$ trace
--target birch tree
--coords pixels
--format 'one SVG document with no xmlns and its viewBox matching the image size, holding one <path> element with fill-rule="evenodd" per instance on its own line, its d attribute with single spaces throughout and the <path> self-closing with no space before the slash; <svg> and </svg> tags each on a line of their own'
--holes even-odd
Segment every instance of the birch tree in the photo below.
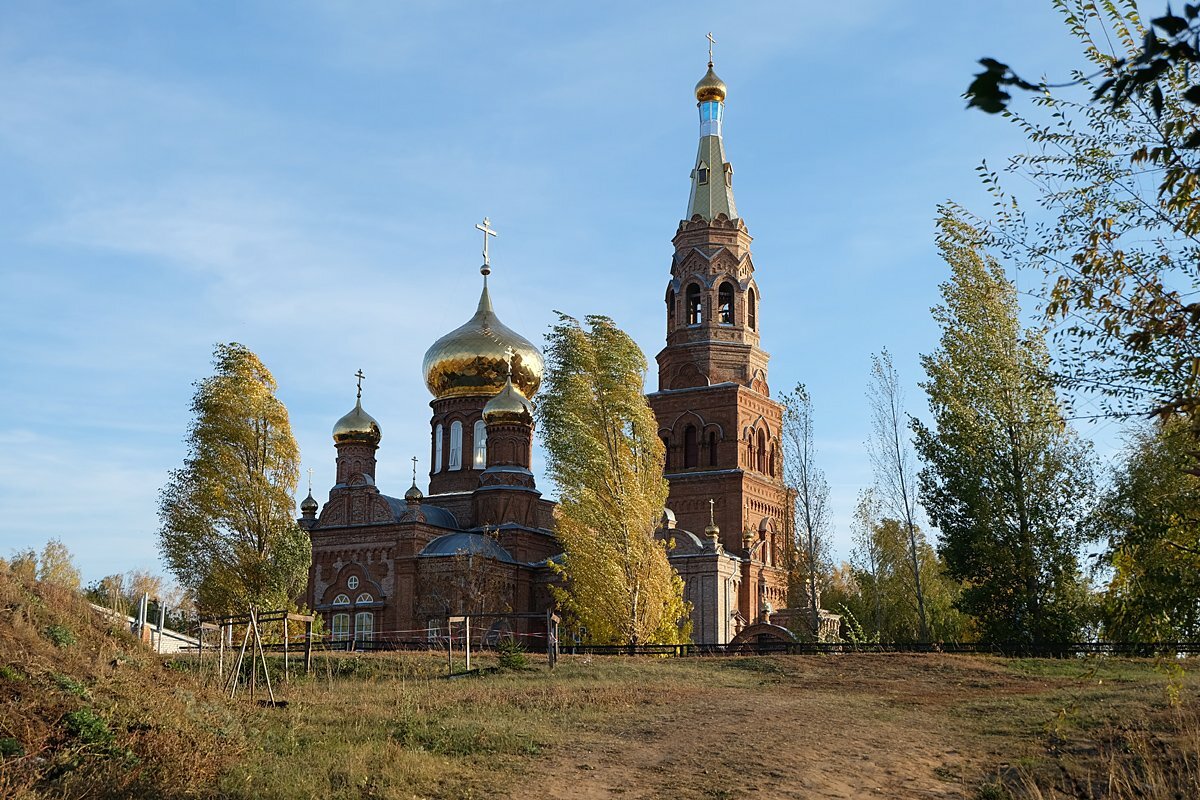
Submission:
<svg viewBox="0 0 1200 800">
<path fill-rule="evenodd" d="M 665 506 L 668 486 L 663 476 L 664 447 L 657 435 L 657 422 L 643 394 L 647 360 L 635 343 L 606 316 L 588 316 L 585 326 L 563 314 L 547 335 L 547 367 L 537 411 L 542 440 L 548 455 L 548 471 L 559 491 L 557 534 L 564 547 L 564 585 L 555 592 L 566 612 L 592 643 L 685 643 L 690 635 L 689 608 L 682 598 L 683 582 L 668 562 L 664 545 L 653 536 Z"/>
<path fill-rule="evenodd" d="M 923 461 L 920 492 L 924 507 L 941 533 L 941 552 L 950 575 L 964 585 L 958 606 L 977 619 L 985 640 L 1016 646 L 1038 648 L 1072 640 L 1079 632 L 1087 596 L 1078 557 L 1094 484 L 1086 450 L 1066 424 L 1048 376 L 1049 358 L 1041 330 L 1022 330 L 1016 292 L 998 263 L 984 254 L 976 231 L 944 209 L 939 222 L 939 247 L 952 275 L 941 287 L 943 303 L 932 310 L 942 332 L 938 349 L 921 359 L 928 378 L 922 385 L 928 396 L 932 426 L 914 422 L 917 448 Z"/>
<path fill-rule="evenodd" d="M 811 397 L 802 383 L 781 398 L 783 409 L 784 480 L 791 496 L 793 539 L 788 545 L 798 553 L 796 578 L 802 580 L 812 633 L 815 637 L 819 630 L 820 589 L 829 571 L 829 487 L 823 471 L 817 466 L 813 426 L 813 411 Z"/>
<path fill-rule="evenodd" d="M 871 410 L 872 434 L 868 441 L 868 450 L 873 468 L 876 494 L 884 514 L 898 520 L 902 526 L 908 542 L 908 558 L 919 625 L 919 641 L 929 642 L 929 630 L 918 550 L 916 480 L 916 471 L 909 434 L 909 418 L 904 407 L 903 387 L 889 352 L 885 349 L 871 358 L 871 378 L 868 390 L 868 398 Z"/>
<path fill-rule="evenodd" d="M 163 560 L 181 585 L 194 593 L 198 608 L 207 614 L 244 610 L 249 603 L 276 607 L 292 605 L 303 590 L 312 553 L 307 534 L 295 523 L 293 499 L 298 480 L 299 452 L 290 430 L 286 408 L 275 395 L 276 381 L 255 354 L 239 343 L 217 345 L 214 352 L 215 374 L 197 383 L 192 403 L 194 418 L 187 440 L 188 454 L 182 467 L 171 472 L 168 484 L 161 490 L 159 543 Z"/>
</svg>

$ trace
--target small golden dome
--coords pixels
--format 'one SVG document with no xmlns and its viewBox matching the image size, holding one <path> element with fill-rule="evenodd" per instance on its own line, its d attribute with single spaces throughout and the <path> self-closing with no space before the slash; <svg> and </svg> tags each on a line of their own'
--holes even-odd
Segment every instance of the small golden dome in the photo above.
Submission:
<svg viewBox="0 0 1200 800">
<path fill-rule="evenodd" d="M 531 424 L 533 417 L 533 405 L 514 385 L 511 380 L 507 380 L 503 389 L 489 401 L 483 408 L 482 415 L 486 423 L 518 423 Z"/>
<path fill-rule="evenodd" d="M 726 84 L 714 73 L 711 61 L 705 76 L 695 86 L 695 96 L 699 102 L 712 101 L 724 101 L 727 95 Z"/>
<path fill-rule="evenodd" d="M 494 395 L 504 387 L 509 369 L 509 347 L 513 352 L 511 363 L 512 381 L 525 397 L 532 397 L 539 388 L 545 363 L 540 352 L 533 344 L 501 323 L 493 311 L 488 290 L 485 283 L 476 313 L 468 322 L 436 341 L 425 354 L 423 368 L 427 388 L 436 399 L 464 396 Z"/>
<path fill-rule="evenodd" d="M 419 489 L 414 482 L 410 488 L 406 492 L 404 496 L 406 501 L 410 503 L 419 503 L 423 498 L 422 492 Z"/>
<path fill-rule="evenodd" d="M 381 431 L 377 421 L 362 409 L 361 400 L 356 400 L 355 408 L 338 420 L 333 429 L 332 433 L 335 443 L 352 442 L 363 442 L 377 445 L 381 438 Z"/>
<path fill-rule="evenodd" d="M 316 512 L 319 508 L 319 504 L 312 495 L 310 489 L 309 493 L 300 505 L 302 512 Z"/>
</svg>

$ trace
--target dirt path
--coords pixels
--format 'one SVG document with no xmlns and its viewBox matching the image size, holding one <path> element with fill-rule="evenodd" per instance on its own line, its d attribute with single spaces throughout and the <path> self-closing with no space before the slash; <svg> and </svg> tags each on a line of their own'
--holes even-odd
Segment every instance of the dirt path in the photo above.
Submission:
<svg viewBox="0 0 1200 800">
<path fill-rule="evenodd" d="M 850 656 L 794 662 L 783 674 L 764 674 L 764 690 L 713 687 L 672 706 L 637 710 L 605 730 L 587 730 L 544 761 L 553 771 L 543 779 L 541 796 L 579 800 L 598 798 L 853 798 L 877 796 L 895 798 L 970 798 L 963 775 L 977 772 L 966 741 L 975 739 L 970 725 L 947 713 L 929 714 L 935 708 L 943 712 L 970 693 L 974 684 L 983 680 L 995 691 L 1037 691 L 1036 682 L 1016 681 L 975 664 L 927 657 L 911 665 L 913 678 L 904 682 L 873 677 L 869 661 Z"/>
</svg>

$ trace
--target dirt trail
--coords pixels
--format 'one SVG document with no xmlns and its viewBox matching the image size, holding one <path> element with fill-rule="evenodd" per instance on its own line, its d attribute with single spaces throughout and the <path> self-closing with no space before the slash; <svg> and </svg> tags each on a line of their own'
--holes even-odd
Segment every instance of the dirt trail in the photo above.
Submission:
<svg viewBox="0 0 1200 800">
<path fill-rule="evenodd" d="M 957 724 L 953 715 L 930 715 L 931 707 L 945 708 L 963 699 L 977 681 L 985 679 L 993 691 L 1037 691 L 1036 682 L 1018 682 L 977 665 L 928 657 L 911 665 L 913 679 L 900 681 L 874 677 L 866 660 L 849 656 L 791 662 L 783 675 L 763 675 L 770 691 L 714 687 L 675 705 L 636 711 L 606 730 L 590 730 L 543 761 L 553 772 L 539 779 L 539 796 L 580 800 L 599 798 L 860 798 L 965 798 L 971 796 L 961 776 L 975 772 L 963 740 L 973 735 L 968 724 Z"/>
</svg>

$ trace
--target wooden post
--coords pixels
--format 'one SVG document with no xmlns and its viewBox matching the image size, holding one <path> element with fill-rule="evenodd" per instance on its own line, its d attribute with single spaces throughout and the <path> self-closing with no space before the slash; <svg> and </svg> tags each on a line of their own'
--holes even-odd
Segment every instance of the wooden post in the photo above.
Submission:
<svg viewBox="0 0 1200 800">
<path fill-rule="evenodd" d="M 163 603 L 161 598 L 158 599 L 159 607 L 158 632 L 157 651 L 160 655 L 163 651 L 163 631 L 165 627 L 165 604 Z"/>
<path fill-rule="evenodd" d="M 264 680 L 268 690 L 270 701 L 274 705 L 276 701 L 270 681 L 268 667 L 265 657 L 265 651 L 260 630 L 257 624 L 257 610 L 251 609 L 250 621 L 254 631 L 254 636 L 264 672 Z M 252 671 L 251 696 L 253 700 L 253 691 L 254 683 L 253 676 L 256 672 L 256 669 Z"/>
<path fill-rule="evenodd" d="M 305 644 L 305 673 L 310 675 L 313 669 L 312 663 L 313 647 L 313 626 L 314 620 L 310 616 L 306 623 Z"/>
<path fill-rule="evenodd" d="M 559 653 L 558 634 L 559 616 L 549 609 L 546 613 L 547 649 L 547 657 L 549 669 L 553 670 L 557 663 Z"/>
<path fill-rule="evenodd" d="M 285 612 L 283 620 L 283 644 L 284 666 L 284 681 L 286 684 L 289 680 L 289 647 L 288 643 L 289 631 L 288 625 L 290 614 Z"/>
<path fill-rule="evenodd" d="M 470 616 L 466 616 L 464 619 L 464 624 L 465 636 L 464 640 L 465 650 L 465 668 L 468 673 L 471 669 L 471 652 L 470 629 Z"/>
<path fill-rule="evenodd" d="M 452 624 L 448 617 L 447 624 L 447 641 L 448 663 L 448 674 L 453 674 L 453 658 L 452 654 L 453 648 L 453 639 Z"/>
<path fill-rule="evenodd" d="M 223 686 L 224 678 L 223 670 L 224 660 L 225 641 L 226 637 L 224 620 L 219 622 L 218 631 L 219 640 L 218 645 L 218 680 Z"/>
</svg>

